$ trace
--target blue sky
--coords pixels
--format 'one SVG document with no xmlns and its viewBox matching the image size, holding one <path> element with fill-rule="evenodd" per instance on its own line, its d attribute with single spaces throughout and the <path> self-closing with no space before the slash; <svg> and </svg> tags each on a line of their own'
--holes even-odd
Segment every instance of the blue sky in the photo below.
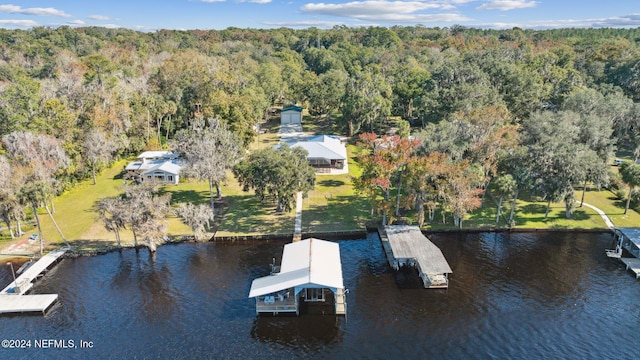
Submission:
<svg viewBox="0 0 640 360">
<path fill-rule="evenodd" d="M 640 0 L 417 0 L 149 0 L 56 0 L 52 1 L 18 0 L 5 3 L 0 2 L 0 28 L 29 28 L 35 26 L 57 27 L 61 25 L 119 27 L 145 31 L 153 31 L 161 29 L 223 29 L 228 27 L 255 28 L 268 28 L 281 27 L 304 28 L 309 27 L 328 28 L 336 25 L 361 26 L 423 25 L 427 27 L 449 27 L 455 25 L 485 28 L 507 28 L 518 27 L 539 29 L 565 27 L 640 27 Z"/>
</svg>

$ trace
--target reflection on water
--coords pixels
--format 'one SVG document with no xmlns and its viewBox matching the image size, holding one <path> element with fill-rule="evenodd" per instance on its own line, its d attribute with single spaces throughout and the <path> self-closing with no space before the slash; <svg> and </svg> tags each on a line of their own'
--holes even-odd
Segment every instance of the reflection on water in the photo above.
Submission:
<svg viewBox="0 0 640 360">
<path fill-rule="evenodd" d="M 252 279 L 267 275 L 273 258 L 279 263 L 284 242 L 276 241 L 169 245 L 160 248 L 156 256 L 130 250 L 89 258 L 65 259 L 35 286 L 36 293 L 59 293 L 59 302 L 44 316 L 0 316 L 0 338 L 40 338 L 88 340 L 96 344 L 91 353 L 67 349 L 32 349 L 11 353 L 19 358 L 134 358 L 294 357 L 437 358 L 610 358 L 613 353 L 620 358 L 637 358 L 635 336 L 640 329 L 640 284 L 618 262 L 605 256 L 603 251 L 611 245 L 611 235 L 567 233 L 482 233 L 478 234 L 437 234 L 430 237 L 442 250 L 453 270 L 449 290 L 424 290 L 412 271 L 394 272 L 388 268 L 378 237 L 372 234 L 367 239 L 340 241 L 345 286 L 349 289 L 347 317 L 324 316 L 316 313 L 299 316 L 256 316 L 254 299 L 246 299 Z M 0 287 L 8 284 L 13 278 L 6 267 L 0 269 Z"/>
<path fill-rule="evenodd" d="M 290 315 L 276 317 L 260 316 L 255 319 L 251 331 L 251 337 L 265 343 L 271 343 L 288 347 L 292 350 L 296 349 L 306 351 L 320 351 L 325 347 L 333 343 L 342 341 L 344 332 L 341 328 L 341 322 L 345 321 L 344 317 L 308 315 L 302 317 L 293 322 Z"/>
</svg>

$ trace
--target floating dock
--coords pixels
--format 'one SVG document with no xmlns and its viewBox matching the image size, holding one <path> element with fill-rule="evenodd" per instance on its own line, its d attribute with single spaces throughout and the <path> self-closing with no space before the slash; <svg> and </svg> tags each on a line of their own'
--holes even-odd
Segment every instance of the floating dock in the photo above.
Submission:
<svg viewBox="0 0 640 360">
<path fill-rule="evenodd" d="M 0 313 L 19 313 L 40 312 L 44 313 L 58 298 L 57 294 L 27 295 L 8 295 L 4 294 L 0 296 Z"/>
<path fill-rule="evenodd" d="M 635 274 L 636 278 L 636 279 L 640 278 L 640 259 L 636 258 L 620 258 L 621 261 L 626 265 L 626 269 L 631 271 Z"/>
<path fill-rule="evenodd" d="M 449 281 L 448 276 L 452 271 L 441 250 L 426 237 L 417 226 L 398 225 L 382 227 L 378 229 L 383 247 L 390 265 L 393 269 L 397 270 L 403 266 L 411 266 L 417 268 L 419 275 L 423 282 L 424 288 L 447 288 Z"/>
<path fill-rule="evenodd" d="M 57 262 L 60 257 L 66 253 L 67 249 L 60 249 L 52 251 L 41 258 L 37 262 L 32 265 L 0 292 L 0 313 L 9 313 L 44 312 L 57 300 L 58 294 L 49 294 L 25 295 L 32 287 L 35 280 L 39 277 L 55 263 Z"/>
</svg>

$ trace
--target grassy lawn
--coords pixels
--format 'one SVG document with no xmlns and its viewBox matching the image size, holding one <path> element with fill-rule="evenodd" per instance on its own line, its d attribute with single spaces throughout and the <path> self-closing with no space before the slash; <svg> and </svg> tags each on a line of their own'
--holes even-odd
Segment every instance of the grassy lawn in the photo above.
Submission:
<svg viewBox="0 0 640 360">
<path fill-rule="evenodd" d="M 54 202 L 56 210 L 54 217 L 66 238 L 80 249 L 97 248 L 115 245 L 115 235 L 105 229 L 95 210 L 95 204 L 101 198 L 115 196 L 122 193 L 123 180 L 118 176 L 128 161 L 122 160 L 100 173 L 97 179 L 97 184 L 93 185 L 90 179 L 82 182 L 72 189 L 57 197 Z M 39 213 L 45 240 L 49 243 L 56 246 L 64 244 L 53 223 L 44 210 Z M 169 216 L 168 221 L 169 234 L 176 236 L 190 234 L 190 229 L 174 216 Z M 122 245 L 133 244 L 133 234 L 127 230 L 122 230 L 121 235 Z M 178 188 L 171 185 L 169 188 Z"/>
<path fill-rule="evenodd" d="M 353 189 L 351 179 L 361 173 L 357 159 L 357 147 L 347 144 L 349 174 L 339 175 L 317 175 L 314 188 L 303 201 L 302 232 L 324 232 L 362 229 L 370 219 L 370 203 Z M 115 235 L 107 231 L 99 220 L 94 207 L 99 198 L 120 195 L 123 182 L 119 175 L 127 161 L 123 159 L 98 175 L 98 185 L 92 185 L 91 180 L 84 181 L 54 200 L 56 211 L 54 216 L 67 239 L 80 249 L 89 249 L 115 245 Z M 293 233 L 295 212 L 279 213 L 275 211 L 275 202 L 260 202 L 252 192 L 244 192 L 229 172 L 228 181 L 222 186 L 223 198 L 216 201 L 216 217 L 213 231 L 216 236 L 234 236 L 268 234 L 279 234 L 288 235 Z M 548 218 L 544 218 L 546 204 L 524 194 L 517 201 L 514 220 L 516 228 L 525 229 L 605 229 L 606 225 L 600 216 L 592 209 L 585 207 L 577 207 L 571 220 L 565 218 L 564 203 L 553 203 Z M 624 215 L 624 201 L 619 200 L 609 190 L 597 191 L 593 190 L 586 193 L 585 201 L 603 210 L 617 227 L 632 227 L 640 225 L 640 214 L 631 209 Z M 504 200 L 500 221 L 496 227 L 495 221 L 497 206 L 496 200 L 490 196 L 485 196 L 482 207 L 471 213 L 463 223 L 463 229 L 508 228 L 507 220 L 511 209 L 511 200 Z M 172 204 L 187 202 L 208 204 L 209 192 L 207 183 L 188 181 L 175 186 L 164 186 L 161 191 L 172 193 Z M 261 125 L 262 133 L 249 148 L 253 150 L 271 147 L 278 142 L 279 117 L 272 117 L 269 122 Z M 334 120 L 324 118 L 317 120 L 305 115 L 304 124 L 307 133 L 341 133 Z M 50 245 L 62 245 L 62 239 L 45 211 L 41 209 L 40 216 L 46 241 Z M 442 213 L 437 208 L 434 220 L 425 224 L 425 229 L 455 229 L 451 214 L 445 213 L 446 223 L 442 224 Z M 169 216 L 168 221 L 169 234 L 173 236 L 191 235 L 190 229 L 174 216 Z M 416 224 L 416 212 L 403 209 L 402 219 L 405 223 Z M 131 231 L 123 230 L 121 236 L 124 245 L 132 244 L 133 238 Z M 28 234 L 35 232 L 35 227 L 25 224 L 24 229 Z M 5 234 L 0 240 L 0 245 L 10 242 Z M 576 191 L 576 199 L 581 199 L 581 191 Z"/>
<path fill-rule="evenodd" d="M 317 175 L 314 189 L 310 191 L 308 197 L 303 200 L 302 227 L 302 232 L 325 232 L 360 229 L 364 228 L 366 222 L 370 217 L 370 205 L 368 201 L 356 193 L 351 183 L 351 177 L 359 175 L 360 169 L 354 155 L 356 148 L 352 145 L 347 146 L 349 174 L 337 175 Z"/>
</svg>

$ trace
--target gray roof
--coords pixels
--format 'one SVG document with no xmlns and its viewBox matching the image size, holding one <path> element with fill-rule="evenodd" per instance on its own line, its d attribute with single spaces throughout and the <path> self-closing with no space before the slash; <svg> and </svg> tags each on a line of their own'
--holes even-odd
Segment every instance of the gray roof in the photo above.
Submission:
<svg viewBox="0 0 640 360">
<path fill-rule="evenodd" d="M 425 237 L 417 226 L 396 225 L 385 227 L 392 250 L 393 254 L 396 259 L 408 259 L 413 258 L 419 263 L 420 267 L 425 274 L 438 274 L 453 273 L 446 259 L 439 248 Z"/>
<path fill-rule="evenodd" d="M 639 248 L 640 248 L 640 228 L 618 228 L 616 229 L 622 233 L 622 234 L 628 238 Z"/>
<path fill-rule="evenodd" d="M 306 158 L 318 158 L 332 160 L 347 160 L 347 153 L 346 148 L 339 138 L 329 135 L 315 135 L 307 138 L 301 141 L 294 142 L 289 145 L 292 147 L 303 147 L 309 154 Z"/>
</svg>

